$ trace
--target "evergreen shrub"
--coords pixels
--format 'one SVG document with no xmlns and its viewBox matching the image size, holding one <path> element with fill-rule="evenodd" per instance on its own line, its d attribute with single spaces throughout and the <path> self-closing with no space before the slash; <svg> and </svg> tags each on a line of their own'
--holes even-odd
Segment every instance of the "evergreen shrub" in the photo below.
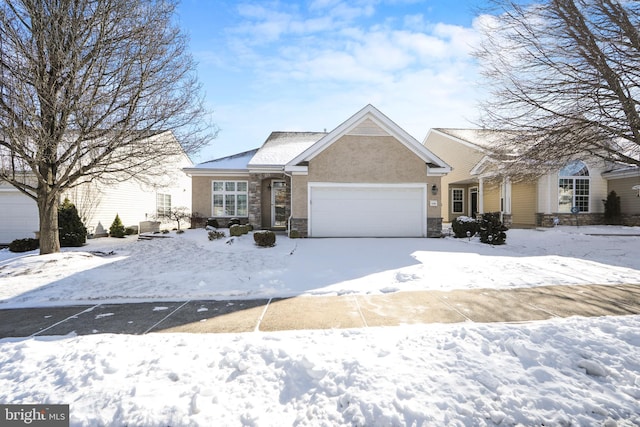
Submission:
<svg viewBox="0 0 640 427">
<path fill-rule="evenodd" d="M 118 214 L 117 214 L 112 224 L 109 229 L 109 233 L 111 237 L 124 238 L 125 236 L 125 228 Z"/>
<path fill-rule="evenodd" d="M 480 242 L 495 245 L 501 245 L 506 243 L 506 232 L 508 229 L 500 220 L 500 212 L 495 212 L 493 213 L 484 213 L 479 225 Z"/>
<path fill-rule="evenodd" d="M 261 247 L 271 247 L 275 245 L 276 237 L 275 233 L 272 231 L 265 230 L 255 231 L 253 235 L 254 240 L 257 245 Z"/>
<path fill-rule="evenodd" d="M 619 225 L 622 223 L 621 210 L 620 198 L 615 191 L 611 191 L 608 195 L 606 200 L 603 201 L 605 210 L 604 213 L 605 224 L 610 225 Z"/>
<path fill-rule="evenodd" d="M 243 227 L 238 224 L 234 224 L 229 227 L 229 232 L 230 236 L 241 236 L 243 233 Z"/>
<path fill-rule="evenodd" d="M 39 247 L 39 239 L 29 238 L 23 239 L 17 239 L 13 241 L 9 244 L 9 251 L 17 253 L 26 252 L 38 249 Z"/>
<path fill-rule="evenodd" d="M 466 216 L 461 216 L 454 219 L 452 223 L 452 230 L 456 238 L 464 238 L 468 237 L 466 232 L 470 232 L 469 236 L 473 236 L 478 232 L 479 225 L 476 219 Z"/>
<path fill-rule="evenodd" d="M 74 204 L 66 197 L 64 201 L 58 210 L 59 239 L 61 247 L 79 247 L 85 244 L 86 242 L 87 231 L 80 217 Z"/>
</svg>

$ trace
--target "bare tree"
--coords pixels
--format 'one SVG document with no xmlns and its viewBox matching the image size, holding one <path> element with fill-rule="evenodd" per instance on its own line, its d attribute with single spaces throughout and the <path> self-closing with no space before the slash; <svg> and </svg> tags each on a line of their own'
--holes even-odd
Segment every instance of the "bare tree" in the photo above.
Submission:
<svg viewBox="0 0 640 427">
<path fill-rule="evenodd" d="M 0 180 L 8 182 L 38 203 L 40 222 L 40 245 L 42 254 L 59 251 L 57 212 L 61 192 L 95 179 L 122 180 L 164 172 L 157 166 L 169 157 L 199 149 L 208 138 L 200 89 L 195 73 L 195 64 L 187 50 L 187 40 L 173 22 L 176 4 L 174 0 L 0 0 Z"/>
<path fill-rule="evenodd" d="M 181 230 L 181 222 L 189 222 L 192 216 L 190 210 L 184 206 L 178 207 L 173 207 L 167 211 L 165 216 L 159 217 L 159 219 L 164 220 L 170 222 L 177 222 L 177 230 Z"/>
<path fill-rule="evenodd" d="M 640 6 L 640 2 L 620 0 L 545 0 L 533 3 L 510 0 L 494 0 L 492 14 L 484 15 L 483 41 L 476 53 L 492 96 L 481 105 L 483 114 L 480 124 L 489 129 L 507 130 L 500 152 L 512 161 L 513 169 L 544 170 L 578 156 L 591 155 L 610 161 L 640 166 Z"/>
</svg>

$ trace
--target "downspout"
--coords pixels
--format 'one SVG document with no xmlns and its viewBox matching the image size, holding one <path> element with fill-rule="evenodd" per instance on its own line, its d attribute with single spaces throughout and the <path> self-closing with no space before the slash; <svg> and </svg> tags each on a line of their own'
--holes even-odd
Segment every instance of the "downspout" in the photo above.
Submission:
<svg viewBox="0 0 640 427">
<path fill-rule="evenodd" d="M 287 223 L 288 224 L 287 229 L 287 236 L 290 237 L 291 226 L 293 207 L 293 180 L 292 175 L 287 174 L 287 173 L 283 168 L 283 174 L 288 177 L 290 178 L 290 187 L 291 185 L 290 192 L 290 214 Z"/>
</svg>

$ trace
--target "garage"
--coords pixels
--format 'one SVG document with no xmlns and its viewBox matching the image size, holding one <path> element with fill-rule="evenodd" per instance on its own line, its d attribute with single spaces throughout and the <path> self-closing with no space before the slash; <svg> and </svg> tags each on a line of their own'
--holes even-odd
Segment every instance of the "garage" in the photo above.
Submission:
<svg viewBox="0 0 640 427">
<path fill-rule="evenodd" d="M 0 189 L 0 218 L 2 218 L 2 225 L 0 228 L 0 244 L 7 244 L 16 239 L 27 238 L 35 238 L 35 232 L 39 227 L 39 217 L 36 203 L 32 199 L 13 189 Z"/>
<path fill-rule="evenodd" d="M 426 237 L 426 184 L 386 184 L 319 184 L 309 183 L 309 229 L 311 237 Z"/>
</svg>

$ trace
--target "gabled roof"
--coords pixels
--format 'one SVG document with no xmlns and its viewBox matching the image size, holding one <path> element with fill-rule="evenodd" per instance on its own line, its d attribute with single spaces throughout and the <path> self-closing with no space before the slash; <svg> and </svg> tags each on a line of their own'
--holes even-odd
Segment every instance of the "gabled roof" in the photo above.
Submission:
<svg viewBox="0 0 640 427">
<path fill-rule="evenodd" d="M 247 173 L 248 171 L 247 166 L 249 161 L 256 153 L 259 149 L 255 149 L 212 160 L 198 164 L 193 167 L 182 169 L 187 173 L 191 175 L 204 174 L 211 170 L 230 172 Z"/>
<path fill-rule="evenodd" d="M 248 169 L 254 169 L 274 167 L 281 168 L 292 159 L 307 149 L 327 134 L 326 132 L 272 132 L 263 145 L 250 160 L 248 164 Z"/>
<path fill-rule="evenodd" d="M 511 132 L 505 131 L 485 129 L 469 129 L 447 128 L 433 128 L 428 132 L 436 132 L 448 136 L 465 145 L 479 150 L 486 153 L 496 146 L 498 142 L 502 140 L 507 136 L 511 135 Z"/>
<path fill-rule="evenodd" d="M 343 136 L 352 132 L 358 133 L 359 129 L 365 132 L 372 131 L 366 125 L 367 120 L 371 122 L 378 128 L 399 141 L 431 167 L 441 173 L 445 173 L 450 171 L 450 166 L 445 162 L 434 154 L 390 119 L 370 104 L 369 104 L 348 119 L 322 138 L 287 163 L 284 170 L 291 170 L 302 164 L 311 160 L 342 137 Z"/>
</svg>

